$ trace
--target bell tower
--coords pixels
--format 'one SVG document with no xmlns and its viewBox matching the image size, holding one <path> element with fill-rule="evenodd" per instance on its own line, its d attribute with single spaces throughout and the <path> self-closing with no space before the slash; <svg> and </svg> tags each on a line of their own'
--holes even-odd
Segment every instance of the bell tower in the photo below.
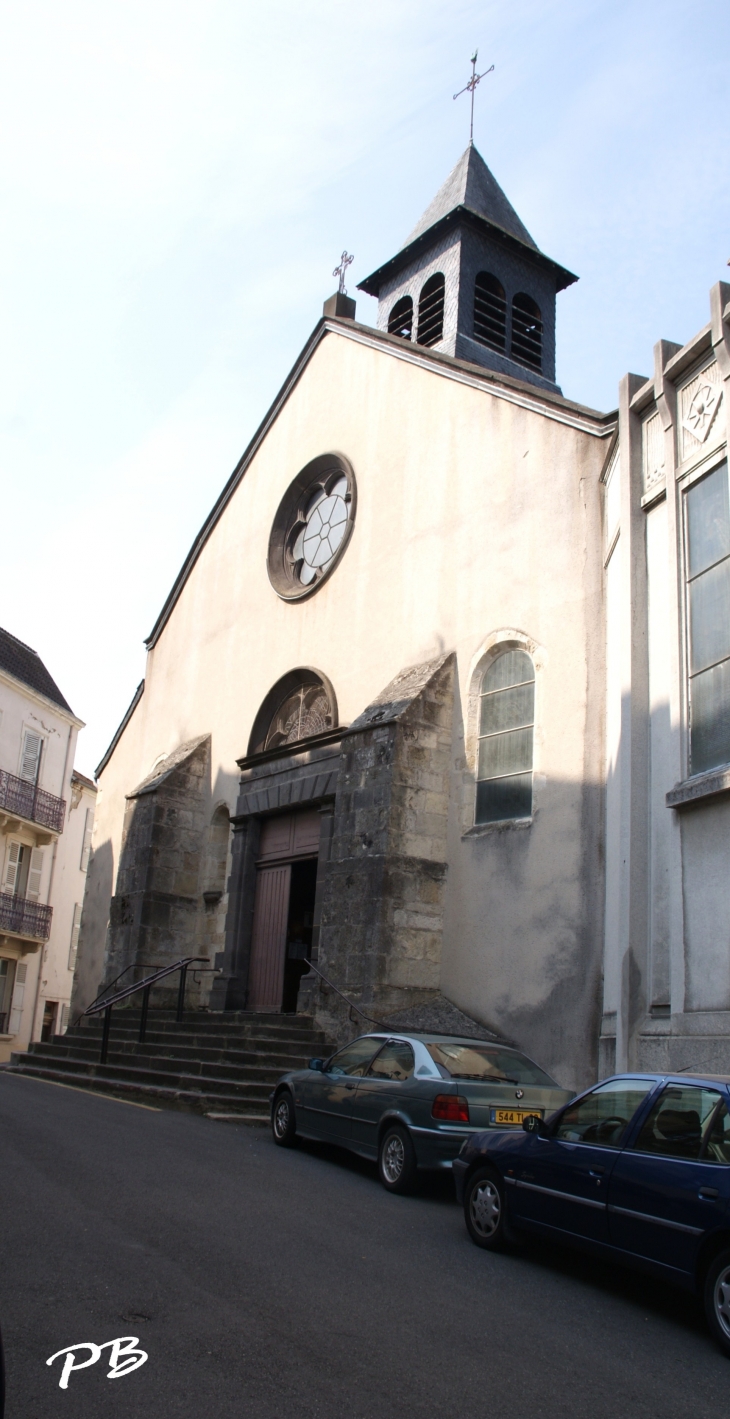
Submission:
<svg viewBox="0 0 730 1419">
<path fill-rule="evenodd" d="M 395 256 L 359 284 L 358 288 L 378 298 L 377 328 L 427 347 L 555 391 L 555 310 L 557 293 L 579 279 L 540 251 L 475 147 L 471 142 L 401 249 Z"/>
</svg>

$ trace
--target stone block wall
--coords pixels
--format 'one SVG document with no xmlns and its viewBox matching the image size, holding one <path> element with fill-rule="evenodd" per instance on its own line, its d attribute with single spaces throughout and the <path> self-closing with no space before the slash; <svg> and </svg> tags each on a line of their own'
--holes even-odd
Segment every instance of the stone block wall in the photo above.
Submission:
<svg viewBox="0 0 730 1419">
<path fill-rule="evenodd" d="M 327 976 L 355 1002 L 376 1012 L 394 1010 L 429 1001 L 438 990 L 440 972 L 454 682 L 454 656 L 404 671 L 351 727 L 343 739 L 336 796 L 330 861 L 323 895 L 318 964 Z M 317 1016 L 329 1028 L 327 997 L 318 993 Z"/>
<path fill-rule="evenodd" d="M 116 890 L 111 902 L 104 980 L 109 982 L 128 966 L 164 966 L 185 955 L 198 955 L 199 878 L 201 859 L 207 836 L 207 802 L 211 740 L 206 736 L 181 747 L 128 797 Z M 135 972 L 129 971 L 124 982 L 135 979 Z"/>
</svg>

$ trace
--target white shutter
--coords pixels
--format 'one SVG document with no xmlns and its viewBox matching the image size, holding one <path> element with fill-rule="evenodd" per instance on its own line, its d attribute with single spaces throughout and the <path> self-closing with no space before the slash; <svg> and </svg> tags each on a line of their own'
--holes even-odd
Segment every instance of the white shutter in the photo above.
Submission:
<svg viewBox="0 0 730 1419">
<path fill-rule="evenodd" d="M 43 742 L 41 736 L 26 729 L 23 746 L 23 751 L 20 772 L 20 778 L 35 784 L 38 780 L 42 747 Z"/>
<path fill-rule="evenodd" d="M 91 841 L 94 817 L 94 810 L 87 807 L 85 821 L 85 826 L 80 863 L 80 869 L 83 873 L 87 870 L 91 848 Z"/>
<path fill-rule="evenodd" d="M 34 848 L 31 853 L 25 897 L 31 901 L 37 902 L 40 898 L 41 880 L 44 854 L 42 850 Z"/>
<path fill-rule="evenodd" d="M 68 1004 L 63 1004 L 61 1010 L 60 1024 L 58 1029 L 58 1033 L 62 1034 L 66 1032 L 70 1008 Z"/>
<path fill-rule="evenodd" d="M 27 963 L 18 963 L 16 967 L 14 987 L 8 1029 L 8 1033 L 12 1035 L 16 1034 L 20 1031 L 27 971 Z"/>
<path fill-rule="evenodd" d="M 73 916 L 70 946 L 68 961 L 68 970 L 73 971 L 75 967 L 81 919 L 81 903 L 75 903 L 73 911 Z"/>
<path fill-rule="evenodd" d="M 21 843 L 11 840 L 8 845 L 8 850 L 5 868 L 5 873 L 2 885 L 3 892 L 13 894 L 15 890 L 16 883 L 20 861 Z"/>
</svg>

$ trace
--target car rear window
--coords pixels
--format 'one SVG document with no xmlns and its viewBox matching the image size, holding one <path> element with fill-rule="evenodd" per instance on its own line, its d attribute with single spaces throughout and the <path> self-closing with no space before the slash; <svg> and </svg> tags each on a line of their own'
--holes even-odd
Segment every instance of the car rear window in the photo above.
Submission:
<svg viewBox="0 0 730 1419">
<path fill-rule="evenodd" d="M 531 1060 L 518 1052 L 484 1043 L 457 1043 L 446 1041 L 425 1042 L 429 1053 L 446 1077 L 465 1080 L 504 1082 L 556 1087 L 555 1081 Z"/>
</svg>

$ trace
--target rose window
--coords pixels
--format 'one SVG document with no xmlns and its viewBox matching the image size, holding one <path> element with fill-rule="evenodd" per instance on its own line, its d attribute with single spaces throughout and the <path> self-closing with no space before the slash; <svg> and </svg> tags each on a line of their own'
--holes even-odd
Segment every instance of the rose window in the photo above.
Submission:
<svg viewBox="0 0 730 1419">
<path fill-rule="evenodd" d="M 299 581 L 305 586 L 311 584 L 317 572 L 326 568 L 336 555 L 344 537 L 348 520 L 348 509 L 346 499 L 348 491 L 347 478 L 341 478 L 328 495 L 321 487 L 311 499 L 306 511 L 306 521 L 295 542 L 291 555 L 298 566 Z"/>
<path fill-rule="evenodd" d="M 341 454 L 325 454 L 311 461 L 290 485 L 279 506 L 270 535 L 267 567 L 269 578 L 278 595 L 287 600 L 296 600 L 312 594 L 330 573 L 343 553 L 352 531 L 355 516 L 356 494 L 354 473 L 348 461 Z"/>
</svg>

